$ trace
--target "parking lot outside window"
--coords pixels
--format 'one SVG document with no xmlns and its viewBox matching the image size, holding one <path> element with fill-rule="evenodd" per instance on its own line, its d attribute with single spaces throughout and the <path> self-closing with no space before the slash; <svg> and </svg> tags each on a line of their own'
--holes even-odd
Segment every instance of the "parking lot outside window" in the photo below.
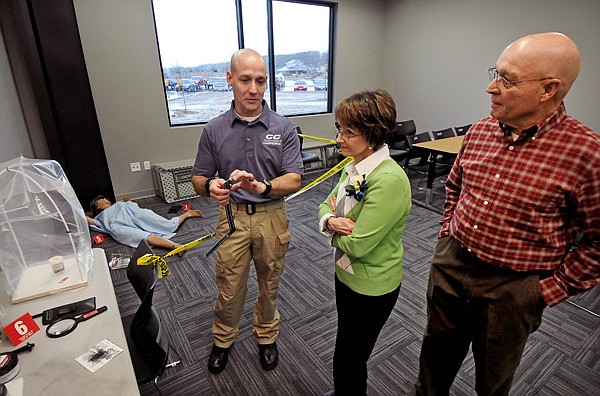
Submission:
<svg viewBox="0 0 600 396">
<path fill-rule="evenodd" d="M 312 3 L 308 1 L 298 2 L 287 0 L 152 0 L 162 76 L 156 76 L 163 80 L 166 108 L 171 126 L 175 126 L 205 123 L 229 108 L 233 96 L 225 78 L 231 55 L 240 48 L 252 48 L 262 54 L 268 67 L 269 80 L 265 97 L 271 108 L 286 116 L 327 113 L 331 111 L 332 106 L 329 87 L 332 80 L 333 43 L 332 38 L 335 4 L 320 1 Z M 239 24 L 238 15 L 244 23 Z"/>
</svg>

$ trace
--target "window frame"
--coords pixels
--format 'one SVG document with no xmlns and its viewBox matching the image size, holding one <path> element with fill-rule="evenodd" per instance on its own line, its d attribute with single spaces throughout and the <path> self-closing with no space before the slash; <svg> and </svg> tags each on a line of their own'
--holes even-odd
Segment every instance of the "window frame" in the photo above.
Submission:
<svg viewBox="0 0 600 396">
<path fill-rule="evenodd" d="M 286 114 L 285 117 L 291 117 L 315 115 L 332 113 L 333 109 L 333 80 L 334 68 L 335 36 L 336 28 L 335 23 L 337 15 L 337 3 L 319 0 L 265 0 L 267 16 L 267 54 L 268 58 L 267 65 L 268 83 L 270 88 L 268 92 L 271 110 L 277 111 L 277 91 L 275 88 L 275 79 L 277 74 L 275 66 L 274 32 L 273 15 L 273 1 L 291 3 L 320 6 L 329 7 L 329 35 L 327 63 L 327 94 L 326 109 L 320 112 L 293 114 Z M 238 49 L 245 48 L 244 38 L 243 9 L 243 4 L 244 0 L 235 0 Z M 163 91 L 168 121 L 170 127 L 178 127 L 200 125 L 204 125 L 211 120 L 200 120 L 192 122 L 174 123 L 171 118 L 168 96 L 166 90 Z M 165 69 L 163 66 L 154 7 L 154 1 L 151 1 L 155 34 L 156 38 L 161 73 L 163 84 L 165 80 Z"/>
<path fill-rule="evenodd" d="M 275 87 L 275 80 L 276 74 L 274 48 L 273 13 L 273 1 L 302 4 L 325 6 L 329 7 L 329 29 L 327 86 L 327 100 L 326 111 L 315 113 L 289 114 L 286 117 L 326 114 L 332 113 L 333 109 L 333 96 L 331 91 L 332 87 L 332 76 L 334 73 L 334 45 L 335 41 L 334 37 L 336 29 L 335 24 L 337 12 L 337 3 L 315 0 L 311 1 L 303 0 L 266 0 L 267 4 L 268 42 L 268 63 L 267 67 L 269 76 L 269 83 L 270 87 Z M 272 110 L 277 112 L 276 90 L 270 88 L 269 93 Z"/>
</svg>

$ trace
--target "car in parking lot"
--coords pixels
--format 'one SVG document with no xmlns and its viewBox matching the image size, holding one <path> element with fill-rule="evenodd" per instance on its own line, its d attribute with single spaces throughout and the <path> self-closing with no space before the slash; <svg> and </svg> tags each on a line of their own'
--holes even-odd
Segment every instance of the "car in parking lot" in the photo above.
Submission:
<svg viewBox="0 0 600 396">
<path fill-rule="evenodd" d="M 191 76 L 190 79 L 193 80 L 200 90 L 201 89 L 206 89 L 207 87 L 207 81 L 204 77 L 200 76 Z"/>
<path fill-rule="evenodd" d="M 294 83 L 294 91 L 307 91 L 307 85 L 306 81 L 302 80 L 296 80 Z"/>
<path fill-rule="evenodd" d="M 214 76 L 208 78 L 206 86 L 208 90 L 228 90 L 229 88 L 226 78 L 227 77 L 221 76 Z M 216 84 L 216 89 L 215 87 Z"/>
<path fill-rule="evenodd" d="M 174 90 L 176 90 L 178 86 L 178 80 L 173 78 L 165 78 L 165 90 L 169 91 Z"/>
<path fill-rule="evenodd" d="M 198 87 L 195 82 L 191 79 L 185 79 L 185 78 L 179 80 L 177 90 L 179 91 L 194 92 L 198 90 Z"/>
<path fill-rule="evenodd" d="M 278 90 L 278 91 L 285 87 L 285 79 L 283 75 L 281 74 L 279 74 L 275 76 L 275 82 L 276 90 Z"/>
<path fill-rule="evenodd" d="M 316 91 L 327 90 L 328 88 L 328 82 L 326 78 L 320 77 L 318 77 L 313 80 L 313 81 L 315 88 Z"/>
<path fill-rule="evenodd" d="M 206 85 L 207 89 L 211 90 L 213 87 L 213 83 L 217 77 L 210 77 L 207 79 L 207 83 Z"/>
<path fill-rule="evenodd" d="M 212 90 L 219 91 L 226 91 L 231 90 L 231 88 L 228 83 L 226 77 L 213 77 L 212 84 L 211 83 Z"/>
</svg>

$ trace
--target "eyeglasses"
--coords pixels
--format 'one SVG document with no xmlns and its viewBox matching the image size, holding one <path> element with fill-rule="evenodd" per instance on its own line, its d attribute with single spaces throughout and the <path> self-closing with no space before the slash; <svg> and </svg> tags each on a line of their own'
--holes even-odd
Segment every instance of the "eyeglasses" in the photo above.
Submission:
<svg viewBox="0 0 600 396">
<path fill-rule="evenodd" d="M 533 79 L 527 79 L 511 81 L 506 78 L 498 73 L 497 69 L 495 67 L 488 69 L 490 81 L 502 82 L 505 88 L 516 85 L 520 83 L 534 81 L 541 81 L 549 79 L 552 79 L 552 77 L 548 77 Z"/>
<path fill-rule="evenodd" d="M 338 135 L 342 135 L 341 136 L 344 141 L 347 141 L 354 137 L 360 135 L 349 130 L 343 131 L 342 128 L 338 122 L 334 122 L 335 127 L 338 131 L 336 134 L 336 139 Z"/>
</svg>

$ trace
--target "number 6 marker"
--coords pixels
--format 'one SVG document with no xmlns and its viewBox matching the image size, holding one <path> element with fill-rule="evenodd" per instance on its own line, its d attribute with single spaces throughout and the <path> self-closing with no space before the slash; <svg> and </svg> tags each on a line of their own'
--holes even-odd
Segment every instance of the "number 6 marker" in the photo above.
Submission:
<svg viewBox="0 0 600 396">
<path fill-rule="evenodd" d="M 3 327 L 4 332 L 8 337 L 11 342 L 16 346 L 30 337 L 34 334 L 40 329 L 39 327 L 32 317 L 29 312 L 28 312 L 23 315 L 7 325 Z"/>
</svg>

